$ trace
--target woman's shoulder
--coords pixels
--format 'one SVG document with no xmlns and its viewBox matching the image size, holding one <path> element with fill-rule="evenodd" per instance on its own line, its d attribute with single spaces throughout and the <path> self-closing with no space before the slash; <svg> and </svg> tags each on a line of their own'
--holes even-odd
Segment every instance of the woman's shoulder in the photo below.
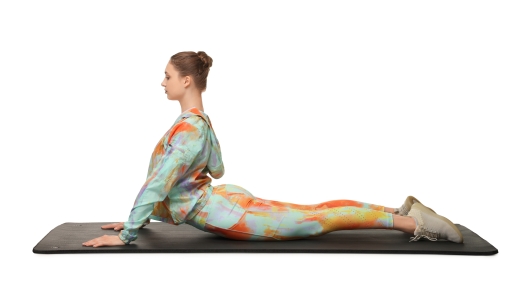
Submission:
<svg viewBox="0 0 528 298">
<path fill-rule="evenodd" d="M 203 130 L 207 128 L 207 126 L 208 126 L 206 121 L 202 116 L 198 115 L 194 114 L 196 115 L 184 116 L 180 122 L 184 122 L 197 128 Z"/>
<path fill-rule="evenodd" d="M 176 123 L 167 133 L 168 137 L 168 143 L 170 143 L 175 139 L 179 139 L 179 137 L 173 138 L 177 135 L 182 136 L 187 135 L 193 138 L 200 138 L 203 136 L 207 135 L 208 126 L 207 122 L 198 115 L 189 115 L 191 116 L 186 116 Z"/>
</svg>

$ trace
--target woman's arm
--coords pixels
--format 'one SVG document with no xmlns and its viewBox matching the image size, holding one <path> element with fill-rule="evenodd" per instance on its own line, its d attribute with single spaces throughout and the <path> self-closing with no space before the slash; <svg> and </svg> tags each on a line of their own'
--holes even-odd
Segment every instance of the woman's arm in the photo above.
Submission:
<svg viewBox="0 0 528 298">
<path fill-rule="evenodd" d="M 168 146 L 165 153 L 161 159 L 153 169 L 137 196 L 127 222 L 124 222 L 124 228 L 118 236 L 126 245 L 137 239 L 137 233 L 139 229 L 148 219 L 153 210 L 155 203 L 164 200 L 169 192 L 194 161 L 197 155 L 203 148 L 206 138 L 206 122 L 202 120 L 199 116 L 192 116 L 175 125 L 170 134 L 171 138 L 168 142 Z"/>
</svg>

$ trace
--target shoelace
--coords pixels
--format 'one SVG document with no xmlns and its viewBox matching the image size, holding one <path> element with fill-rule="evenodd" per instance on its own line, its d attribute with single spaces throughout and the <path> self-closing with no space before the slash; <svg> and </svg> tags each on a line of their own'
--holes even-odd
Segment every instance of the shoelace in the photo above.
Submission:
<svg viewBox="0 0 528 298">
<path fill-rule="evenodd" d="M 411 206 L 408 209 L 407 206 L 405 203 L 399 208 L 396 208 L 395 213 L 399 215 L 404 214 L 406 215 L 410 211 L 412 204 L 419 202 L 415 199 L 413 199 L 412 202 Z"/>
<path fill-rule="evenodd" d="M 406 208 L 405 207 L 407 206 L 403 205 L 399 208 L 396 208 L 395 213 L 396 214 L 400 215 L 402 214 L 406 214 L 410 211 Z"/>
<path fill-rule="evenodd" d="M 425 238 L 431 241 L 437 241 L 438 235 L 439 233 L 436 231 L 430 230 L 426 228 L 422 225 L 420 225 L 418 231 L 417 235 L 413 237 L 410 238 L 412 239 L 408 242 L 417 241 L 421 239 L 421 238 Z"/>
</svg>

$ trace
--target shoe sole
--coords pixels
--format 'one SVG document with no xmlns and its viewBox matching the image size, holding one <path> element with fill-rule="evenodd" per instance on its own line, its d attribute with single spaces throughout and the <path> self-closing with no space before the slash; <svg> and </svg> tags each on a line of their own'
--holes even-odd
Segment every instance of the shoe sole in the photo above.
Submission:
<svg viewBox="0 0 528 298">
<path fill-rule="evenodd" d="M 429 208 L 420 203 L 415 203 L 413 206 L 413 208 L 415 208 L 424 213 L 428 213 L 437 217 L 438 217 L 446 222 L 456 231 L 459 236 L 461 240 L 460 242 L 454 242 L 457 243 L 463 243 L 463 236 L 459 229 L 456 227 L 454 223 L 453 223 L 448 219 L 447 218 L 436 213 L 434 211 L 431 213 L 432 210 Z"/>
</svg>

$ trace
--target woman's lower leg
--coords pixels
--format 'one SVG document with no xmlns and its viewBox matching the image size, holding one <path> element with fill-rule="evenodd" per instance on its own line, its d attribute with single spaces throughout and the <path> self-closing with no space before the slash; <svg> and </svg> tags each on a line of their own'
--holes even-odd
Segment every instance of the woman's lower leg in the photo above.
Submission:
<svg viewBox="0 0 528 298">
<path fill-rule="evenodd" d="M 331 232 L 341 230 L 366 229 L 394 229 L 393 214 L 387 212 L 365 208 L 361 208 L 350 206 L 341 207 L 326 208 L 315 210 L 305 210 L 291 209 L 286 217 L 281 220 L 280 224 L 275 231 L 273 237 L 280 240 L 285 240 L 309 237 L 318 236 Z"/>
<path fill-rule="evenodd" d="M 283 239 L 287 239 L 290 236 L 308 237 L 322 235 L 333 231 L 359 229 L 391 229 L 413 234 L 416 228 L 416 222 L 412 217 L 395 215 L 387 212 L 363 208 L 351 207 L 337 207 L 333 208 L 328 208 L 320 210 L 315 210 L 311 212 L 304 211 L 305 215 L 301 218 L 291 217 L 295 220 L 288 219 L 282 221 L 279 236 L 287 236 Z"/>
<path fill-rule="evenodd" d="M 408 233 L 413 234 L 416 228 L 416 223 L 414 219 L 414 218 L 406 216 L 393 215 L 393 229 Z"/>
<path fill-rule="evenodd" d="M 391 208 L 380 205 L 358 201 L 345 199 L 332 200 L 314 204 L 298 204 L 279 201 L 268 200 L 257 197 L 255 197 L 255 201 L 261 202 L 268 205 L 293 208 L 303 210 L 315 210 L 327 208 L 340 207 L 350 206 L 354 207 L 363 208 L 381 211 L 394 214 L 395 208 Z"/>
</svg>

